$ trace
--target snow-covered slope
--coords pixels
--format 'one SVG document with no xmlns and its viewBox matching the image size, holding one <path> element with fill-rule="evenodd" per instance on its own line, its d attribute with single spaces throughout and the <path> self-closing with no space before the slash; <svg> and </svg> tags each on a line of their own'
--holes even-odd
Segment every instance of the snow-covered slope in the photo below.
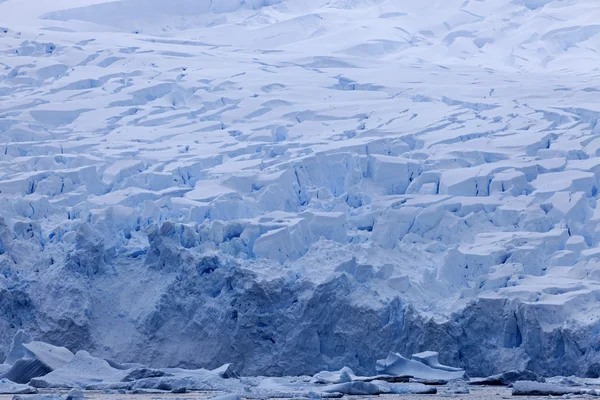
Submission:
<svg viewBox="0 0 600 400">
<path fill-rule="evenodd" d="M 600 12 L 596 0 L 341 0 L 225 1 L 191 0 L 83 0 L 37 1 L 0 0 L 0 316 L 0 348 L 5 352 L 15 331 L 23 327 L 39 339 L 123 361 L 210 369 L 231 361 L 243 374 L 297 374 L 350 365 L 357 373 L 371 373 L 376 360 L 395 350 L 407 355 L 425 350 L 440 351 L 440 360 L 477 376 L 524 367 L 545 374 L 599 375 L 600 359 L 597 337 L 600 327 L 600 208 L 596 208 L 600 169 L 599 104 Z"/>
</svg>

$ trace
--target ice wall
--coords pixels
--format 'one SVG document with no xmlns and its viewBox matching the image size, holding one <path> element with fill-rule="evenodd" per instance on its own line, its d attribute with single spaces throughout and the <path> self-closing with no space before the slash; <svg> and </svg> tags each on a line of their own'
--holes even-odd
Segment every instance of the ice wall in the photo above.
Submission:
<svg viewBox="0 0 600 400">
<path fill-rule="evenodd" d="M 63 1 L 59 6 L 42 2 L 26 9 L 18 0 L 0 2 L 0 353 L 7 353 L 14 332 L 23 328 L 37 339 L 125 362 L 136 361 L 152 365 L 214 368 L 231 361 L 242 374 L 290 375 L 350 367 L 359 374 L 372 374 L 375 361 L 392 351 L 407 355 L 427 350 L 439 351 L 441 363 L 463 367 L 473 376 L 526 368 L 543 375 L 598 375 L 599 221 L 597 202 L 600 168 L 595 77 L 598 8 L 594 1 L 427 1 L 412 5 L 392 1 L 172 2 L 105 1 Z"/>
</svg>

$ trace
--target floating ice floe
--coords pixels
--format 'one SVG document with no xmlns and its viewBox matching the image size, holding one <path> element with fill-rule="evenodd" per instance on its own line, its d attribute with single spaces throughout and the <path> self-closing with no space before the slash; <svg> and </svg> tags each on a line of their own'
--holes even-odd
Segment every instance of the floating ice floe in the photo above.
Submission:
<svg viewBox="0 0 600 400">
<path fill-rule="evenodd" d="M 7 357 L 6 363 L 14 364 L 0 376 L 0 378 L 4 378 L 20 384 L 28 383 L 33 378 L 45 375 L 69 363 L 74 357 L 73 353 L 63 347 L 54 346 L 47 343 L 36 341 L 31 341 L 30 337 L 20 330 L 14 337 L 12 346 Z"/>
</svg>

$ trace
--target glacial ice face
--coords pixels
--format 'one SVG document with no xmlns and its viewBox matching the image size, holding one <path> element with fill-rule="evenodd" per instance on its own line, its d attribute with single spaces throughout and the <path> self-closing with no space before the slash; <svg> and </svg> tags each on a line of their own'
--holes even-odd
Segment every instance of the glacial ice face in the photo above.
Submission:
<svg viewBox="0 0 600 400">
<path fill-rule="evenodd" d="M 84 349 L 119 362 L 214 368 L 231 361 L 242 374 L 307 374 L 349 366 L 358 374 L 373 374 L 375 362 L 391 350 L 406 355 L 428 350 L 439 352 L 439 362 L 463 368 L 473 376 L 528 369 L 541 374 L 598 376 L 600 361 L 596 339 L 599 326 L 598 178 L 600 161 L 593 66 L 597 65 L 597 27 L 589 22 L 599 11 L 595 1 L 426 1 L 417 3 L 342 1 L 176 2 L 167 10 L 158 1 L 140 8 L 138 0 L 39 2 L 28 8 L 17 0 L 0 2 L 0 354 L 7 356 L 14 332 L 24 328 L 35 338 L 76 351 Z"/>
</svg>

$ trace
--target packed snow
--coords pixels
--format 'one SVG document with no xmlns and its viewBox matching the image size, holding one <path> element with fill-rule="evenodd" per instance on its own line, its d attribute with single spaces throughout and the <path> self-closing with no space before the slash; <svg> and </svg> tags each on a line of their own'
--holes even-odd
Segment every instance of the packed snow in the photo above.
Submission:
<svg viewBox="0 0 600 400">
<path fill-rule="evenodd" d="M 431 373 L 420 380 L 450 378 L 463 373 L 482 377 L 514 371 L 543 375 L 599 377 L 600 287 L 600 208 L 596 208 L 600 171 L 599 84 L 600 9 L 595 0 L 423 0 L 419 2 L 386 0 L 120 0 L 0 0 L 0 354 L 31 373 L 48 373 L 37 382 L 68 382 L 64 364 L 82 363 L 114 380 L 126 372 L 114 366 L 126 363 L 210 371 L 230 362 L 240 375 L 306 375 L 349 368 L 359 377 L 416 366 Z M 38 341 L 69 349 L 46 359 L 48 348 L 11 347 L 13 336 L 21 328 Z M 349 380 L 343 390 L 371 392 L 370 382 Z M 391 351 L 398 355 L 378 371 L 375 364 Z"/>
</svg>

